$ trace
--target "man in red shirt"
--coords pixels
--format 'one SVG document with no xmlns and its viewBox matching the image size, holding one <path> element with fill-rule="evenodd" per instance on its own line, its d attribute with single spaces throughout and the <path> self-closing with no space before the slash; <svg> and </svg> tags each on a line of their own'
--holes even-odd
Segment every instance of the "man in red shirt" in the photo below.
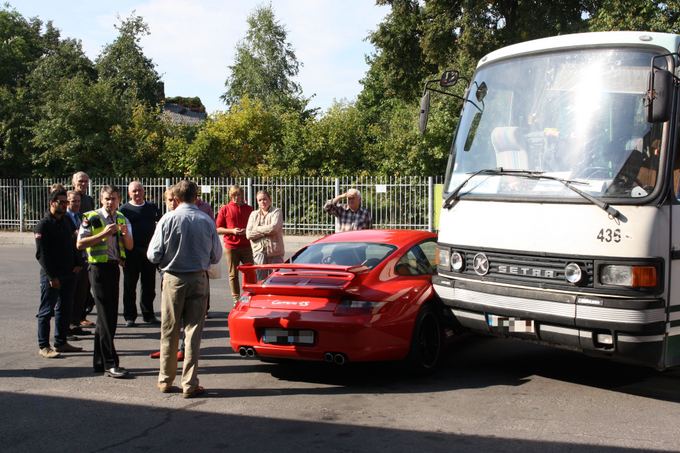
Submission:
<svg viewBox="0 0 680 453">
<path fill-rule="evenodd" d="M 244 196 L 243 189 L 237 185 L 232 185 L 229 190 L 229 194 L 230 202 L 220 208 L 216 221 L 217 233 L 223 235 L 229 273 L 229 283 L 232 294 L 233 302 L 236 303 L 240 295 L 240 289 L 237 268 L 239 264 L 253 264 L 253 255 L 250 242 L 246 237 L 246 230 L 248 219 L 253 208 L 244 202 Z"/>
</svg>

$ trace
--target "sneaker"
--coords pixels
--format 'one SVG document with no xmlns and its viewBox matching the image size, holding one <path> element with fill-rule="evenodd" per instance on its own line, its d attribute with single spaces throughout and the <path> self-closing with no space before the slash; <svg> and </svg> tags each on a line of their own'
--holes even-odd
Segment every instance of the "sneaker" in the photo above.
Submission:
<svg viewBox="0 0 680 453">
<path fill-rule="evenodd" d="M 81 352 L 84 348 L 80 347 L 73 346 L 68 343 L 65 343 L 61 345 L 55 345 L 55 350 L 60 353 L 67 352 Z"/>
<path fill-rule="evenodd" d="M 72 335 L 68 334 L 66 339 L 68 340 L 66 341 L 80 341 L 80 338 L 74 335 Z"/>
<path fill-rule="evenodd" d="M 184 351 L 179 350 L 177 354 L 177 358 L 178 362 L 180 362 L 184 360 Z"/>
<path fill-rule="evenodd" d="M 39 350 L 39 355 L 43 357 L 44 358 L 52 359 L 53 358 L 57 358 L 61 356 L 61 354 L 53 349 L 49 346 L 45 347 L 44 347 Z"/>
<path fill-rule="evenodd" d="M 155 351 L 150 354 L 149 357 L 153 359 L 159 359 L 160 357 L 160 351 Z"/>
<path fill-rule="evenodd" d="M 154 316 L 153 318 L 149 318 L 144 320 L 145 323 L 153 325 L 160 325 L 161 323 L 159 319 L 158 319 Z"/>
<path fill-rule="evenodd" d="M 136 322 L 133 320 L 127 320 L 126 323 L 126 327 L 133 328 L 131 327 L 136 327 Z"/>
</svg>

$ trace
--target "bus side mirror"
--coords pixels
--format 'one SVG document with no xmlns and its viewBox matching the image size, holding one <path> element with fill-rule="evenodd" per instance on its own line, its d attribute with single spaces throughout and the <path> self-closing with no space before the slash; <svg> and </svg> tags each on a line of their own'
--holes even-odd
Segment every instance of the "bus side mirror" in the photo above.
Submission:
<svg viewBox="0 0 680 453">
<path fill-rule="evenodd" d="M 669 120 L 671 115 L 671 102 L 673 95 L 673 74 L 666 70 L 653 67 L 649 79 L 649 88 L 646 96 L 647 106 L 647 121 L 650 123 L 661 123 Z"/>
<path fill-rule="evenodd" d="M 451 87 L 457 84 L 460 79 L 459 71 L 455 70 L 448 70 L 443 72 L 439 82 L 441 87 Z"/>
<path fill-rule="evenodd" d="M 422 96 L 420 104 L 419 129 L 422 136 L 424 135 L 427 125 L 429 113 L 430 105 L 430 92 L 426 91 L 424 95 Z"/>
</svg>

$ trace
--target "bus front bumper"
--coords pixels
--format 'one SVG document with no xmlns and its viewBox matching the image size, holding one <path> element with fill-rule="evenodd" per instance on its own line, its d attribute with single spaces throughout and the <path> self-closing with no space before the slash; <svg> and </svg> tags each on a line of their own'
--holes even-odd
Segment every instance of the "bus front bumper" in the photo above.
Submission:
<svg viewBox="0 0 680 453">
<path fill-rule="evenodd" d="M 532 289 L 452 279 L 435 275 L 433 279 L 434 290 L 449 309 L 463 328 L 492 335 L 520 338 L 609 357 L 616 360 L 659 368 L 663 368 L 663 353 L 666 337 L 666 316 L 665 301 L 658 298 L 636 299 L 611 298 L 539 289 Z"/>
</svg>

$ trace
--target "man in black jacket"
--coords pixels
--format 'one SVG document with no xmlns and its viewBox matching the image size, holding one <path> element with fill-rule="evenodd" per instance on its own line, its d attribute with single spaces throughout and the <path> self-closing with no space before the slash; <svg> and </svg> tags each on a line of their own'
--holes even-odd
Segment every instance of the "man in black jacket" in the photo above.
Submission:
<svg viewBox="0 0 680 453">
<path fill-rule="evenodd" d="M 36 258 L 41 266 L 40 278 L 41 292 L 41 301 L 38 313 L 38 334 L 39 354 L 45 358 L 58 358 L 61 352 L 80 352 L 82 348 L 73 346 L 66 342 L 75 283 L 75 276 L 80 270 L 83 264 L 82 254 L 75 248 L 74 225 L 65 215 L 67 206 L 67 193 L 63 188 L 50 192 L 48 213 L 36 226 L 34 230 L 36 245 Z M 50 334 L 50 319 L 55 316 L 55 349 L 51 347 L 49 340 Z"/>
<path fill-rule="evenodd" d="M 127 327 L 134 327 L 138 313 L 136 305 L 137 285 L 141 278 L 141 289 L 140 306 L 144 322 L 152 324 L 160 324 L 155 315 L 153 305 L 155 293 L 156 265 L 149 262 L 146 256 L 147 247 L 154 233 L 156 222 L 161 218 L 160 210 L 156 204 L 145 200 L 145 189 L 139 181 L 132 181 L 128 188 L 129 201 L 122 206 L 120 210 L 129 221 L 132 227 L 132 234 L 134 241 L 134 249 L 127 254 L 126 264 L 123 270 L 124 278 L 124 292 L 123 296 L 124 314 Z"/>
</svg>

